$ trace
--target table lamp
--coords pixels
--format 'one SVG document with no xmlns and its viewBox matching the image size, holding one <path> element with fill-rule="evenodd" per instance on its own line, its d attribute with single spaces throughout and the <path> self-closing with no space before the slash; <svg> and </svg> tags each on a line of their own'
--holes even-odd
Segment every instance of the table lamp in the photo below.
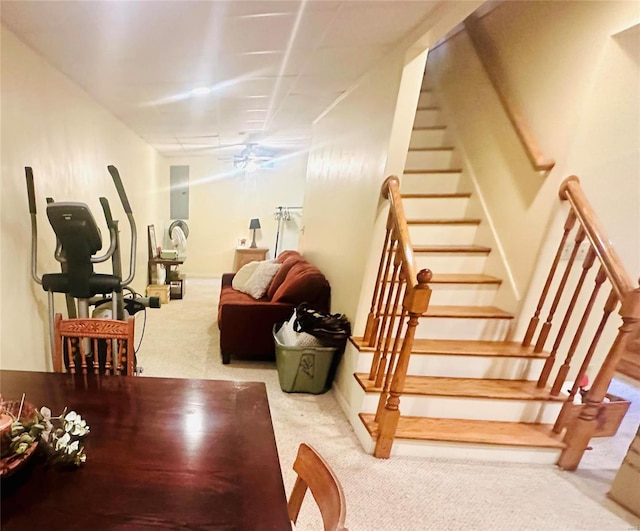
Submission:
<svg viewBox="0 0 640 531">
<path fill-rule="evenodd" d="M 260 222 L 258 218 L 254 218 L 250 220 L 250 224 L 249 229 L 253 229 L 253 239 L 250 248 L 255 248 L 257 247 L 256 240 L 256 230 L 261 228 Z"/>
</svg>

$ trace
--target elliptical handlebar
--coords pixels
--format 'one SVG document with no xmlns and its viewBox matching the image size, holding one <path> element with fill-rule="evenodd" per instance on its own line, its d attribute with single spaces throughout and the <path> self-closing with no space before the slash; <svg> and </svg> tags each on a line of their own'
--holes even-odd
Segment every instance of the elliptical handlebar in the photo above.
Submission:
<svg viewBox="0 0 640 531">
<path fill-rule="evenodd" d="M 131 234 L 130 259 L 130 266 L 129 275 L 126 279 L 122 281 L 122 287 L 129 285 L 133 280 L 135 275 L 136 257 L 137 237 L 136 226 L 129 201 L 123 186 L 121 178 L 117 169 L 114 165 L 108 165 L 107 168 L 112 178 L 129 223 Z"/>
<path fill-rule="evenodd" d="M 112 257 L 118 244 L 117 235 L 117 222 L 114 222 L 108 201 L 105 197 L 100 197 L 99 201 L 103 210 L 110 236 L 110 245 L 105 254 L 104 255 L 90 258 L 92 263 L 100 263 L 105 261 Z"/>
<path fill-rule="evenodd" d="M 35 192 L 34 183 L 33 172 L 31 167 L 25 167 L 26 184 L 27 186 L 29 208 L 31 223 L 31 276 L 36 283 L 40 285 L 42 284 L 42 278 L 37 276 L 37 229 Z"/>
</svg>

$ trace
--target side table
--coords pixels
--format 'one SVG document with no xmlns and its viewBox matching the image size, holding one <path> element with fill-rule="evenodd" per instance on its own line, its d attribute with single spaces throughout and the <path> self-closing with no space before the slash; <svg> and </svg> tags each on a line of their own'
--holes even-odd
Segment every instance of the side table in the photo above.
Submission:
<svg viewBox="0 0 640 531">
<path fill-rule="evenodd" d="M 235 253 L 233 271 L 234 273 L 238 271 L 242 266 L 252 261 L 264 261 L 266 258 L 266 254 L 269 250 L 265 248 L 236 248 Z"/>
</svg>

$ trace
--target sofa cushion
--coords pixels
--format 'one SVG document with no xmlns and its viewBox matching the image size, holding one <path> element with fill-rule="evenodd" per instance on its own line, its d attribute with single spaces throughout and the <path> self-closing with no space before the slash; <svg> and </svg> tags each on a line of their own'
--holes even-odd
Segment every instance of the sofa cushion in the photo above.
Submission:
<svg viewBox="0 0 640 531">
<path fill-rule="evenodd" d="M 259 265 L 261 261 L 253 261 L 244 265 L 238 270 L 233 278 L 232 283 L 232 287 L 237 290 L 244 291 L 244 287 L 255 271 Z"/>
<path fill-rule="evenodd" d="M 325 277 L 316 267 L 305 261 L 294 263 L 286 276 L 285 280 L 278 288 L 275 292 L 272 298 L 272 302 L 285 302 L 296 304 L 307 301 L 315 301 L 320 295 L 322 291 L 328 289 L 328 283 Z"/>
<path fill-rule="evenodd" d="M 259 263 L 259 264 L 251 276 L 239 291 L 246 293 L 256 299 L 264 298 L 268 287 L 277 271 L 282 267 L 282 265 L 268 261 L 264 261 Z"/>
<path fill-rule="evenodd" d="M 272 281 L 267 290 L 266 297 L 271 300 L 280 286 L 281 286 L 293 265 L 304 260 L 302 256 L 298 254 L 295 255 L 291 254 L 281 264 L 280 269 L 276 273 L 272 280 Z"/>
</svg>

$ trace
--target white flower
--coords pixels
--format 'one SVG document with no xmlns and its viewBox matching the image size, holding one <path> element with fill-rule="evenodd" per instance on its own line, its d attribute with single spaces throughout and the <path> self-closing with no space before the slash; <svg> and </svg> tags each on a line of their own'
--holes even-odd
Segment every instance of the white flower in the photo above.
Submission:
<svg viewBox="0 0 640 531">
<path fill-rule="evenodd" d="M 70 454 L 79 450 L 79 441 L 75 441 L 68 446 L 67 446 L 66 451 L 69 455 Z"/>
<path fill-rule="evenodd" d="M 87 425 L 85 420 L 80 419 L 80 420 L 76 422 L 71 430 L 72 435 L 81 437 L 86 435 L 89 431 L 89 426 Z"/>
<path fill-rule="evenodd" d="M 70 411 L 64 418 L 65 421 L 68 422 L 75 422 L 76 418 L 80 417 L 79 416 L 75 411 Z"/>
<path fill-rule="evenodd" d="M 66 447 L 69 443 L 71 439 L 70 434 L 66 433 L 56 441 L 56 448 L 55 446 L 56 451 L 58 451 Z"/>
</svg>

